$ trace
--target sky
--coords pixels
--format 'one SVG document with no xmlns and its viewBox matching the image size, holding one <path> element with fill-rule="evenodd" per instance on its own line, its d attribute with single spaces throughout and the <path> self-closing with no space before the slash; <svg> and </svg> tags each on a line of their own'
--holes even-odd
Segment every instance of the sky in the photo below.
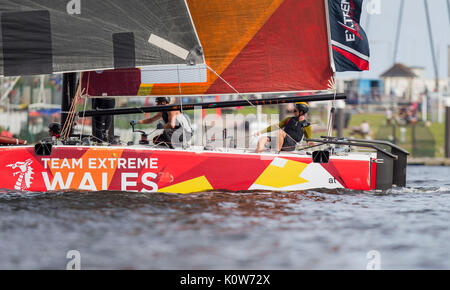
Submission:
<svg viewBox="0 0 450 290">
<path fill-rule="evenodd" d="M 393 65 L 395 41 L 397 32 L 398 22 L 401 0 L 364 0 L 363 13 L 361 19 L 361 25 L 366 32 L 369 38 L 371 50 L 371 66 L 370 71 L 361 73 L 338 73 L 336 77 L 348 77 L 377 78 Z M 405 0 L 399 43 L 397 62 L 412 66 L 424 67 L 425 71 L 425 78 L 434 78 L 434 70 L 430 45 L 428 29 L 426 18 L 424 0 Z M 446 0 L 427 0 L 431 18 L 432 31 L 438 65 L 439 77 L 444 78 L 448 77 L 448 47 L 450 44 L 450 24 Z M 371 7 L 375 13 L 369 14 L 366 9 Z M 379 5 L 369 5 L 379 3 Z"/>
</svg>

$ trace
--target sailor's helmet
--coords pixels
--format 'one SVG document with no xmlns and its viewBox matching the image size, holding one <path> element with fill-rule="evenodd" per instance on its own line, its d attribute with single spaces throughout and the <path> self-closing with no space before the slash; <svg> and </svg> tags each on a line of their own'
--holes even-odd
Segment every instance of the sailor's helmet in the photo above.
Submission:
<svg viewBox="0 0 450 290">
<path fill-rule="evenodd" d="M 302 113 L 307 114 L 309 111 L 309 104 L 305 102 L 300 102 L 296 103 L 296 109 L 300 112 L 304 112 Z"/>
</svg>

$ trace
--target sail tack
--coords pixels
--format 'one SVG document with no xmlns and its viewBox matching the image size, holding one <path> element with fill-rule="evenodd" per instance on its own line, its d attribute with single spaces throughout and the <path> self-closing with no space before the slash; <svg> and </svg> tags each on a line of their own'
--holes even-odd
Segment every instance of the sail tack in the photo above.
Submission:
<svg viewBox="0 0 450 290">
<path fill-rule="evenodd" d="M 9 76 L 60 73 L 64 72 L 117 69 L 166 64 L 186 64 L 189 55 L 200 46 L 185 0 L 80 0 L 76 1 L 62 0 L 2 0 L 0 4 L 0 75 Z M 169 45 L 183 52 L 183 56 L 166 49 Z M 167 47 L 159 47 L 150 41 L 156 38 Z M 200 56 L 200 63 L 204 62 Z"/>
<path fill-rule="evenodd" d="M 112 71 L 101 74 L 90 73 L 84 76 L 84 86 L 91 97 L 99 95 L 96 87 L 110 88 L 107 92 L 102 88 L 103 95 L 115 96 L 128 95 L 215 95 L 221 94 L 287 92 L 328 89 L 328 82 L 333 74 L 330 61 L 325 0 L 226 0 L 186 0 L 201 44 L 207 67 L 198 66 L 176 67 L 171 70 L 172 75 L 156 83 L 157 77 L 148 77 L 149 74 L 166 76 L 166 72 L 146 68 L 133 71 L 134 77 L 125 76 L 129 71 Z M 127 83 L 120 87 L 114 88 L 107 84 L 113 83 L 112 79 L 126 79 Z M 124 91 L 124 87 L 133 88 L 128 92 Z M 86 88 L 90 82 L 90 89 Z"/>
</svg>

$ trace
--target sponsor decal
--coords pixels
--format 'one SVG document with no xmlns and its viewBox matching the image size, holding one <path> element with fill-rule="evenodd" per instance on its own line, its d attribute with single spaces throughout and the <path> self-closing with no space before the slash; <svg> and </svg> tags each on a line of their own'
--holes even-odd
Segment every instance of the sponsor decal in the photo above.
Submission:
<svg viewBox="0 0 450 290">
<path fill-rule="evenodd" d="M 34 171 L 31 165 L 34 162 L 30 159 L 29 159 L 24 162 L 15 162 L 17 163 L 7 165 L 7 167 L 12 168 L 14 171 L 12 175 L 17 178 L 16 185 L 15 183 L 14 189 L 17 190 L 21 191 L 25 191 L 31 188 L 34 178 Z"/>
<path fill-rule="evenodd" d="M 360 20 L 363 0 L 328 0 L 330 16 L 331 44 L 332 47 L 336 71 L 340 72 L 347 71 L 361 71 L 369 69 L 369 60 L 370 52 L 368 38 L 364 31 L 360 25 Z"/>
<path fill-rule="evenodd" d="M 0 155 L 0 174 L 5 177 L 0 180 L 0 188 L 21 191 L 45 192 L 67 190 L 100 191 L 157 192 L 184 194 L 220 189 L 235 191 L 246 190 L 301 190 L 313 188 L 348 188 L 360 190 L 370 190 L 369 160 L 333 160 L 327 164 L 312 164 L 310 158 L 287 158 L 272 156 L 272 160 L 256 155 L 248 155 L 217 153 L 205 153 L 169 151 L 133 150 L 95 148 L 91 149 L 64 147 L 54 149 L 52 156 L 39 157 L 34 155 L 33 148 L 19 148 L 10 152 Z"/>
<path fill-rule="evenodd" d="M 42 158 L 43 168 L 47 170 L 42 172 L 42 177 L 47 191 L 64 190 L 76 188 L 80 190 L 92 191 L 105 190 L 109 189 L 113 177 L 121 182 L 116 190 L 127 191 L 135 191 L 138 186 L 142 187 L 141 192 L 158 192 L 158 186 L 154 181 L 159 175 L 155 172 L 148 171 L 158 169 L 158 158 L 84 158 L 78 159 L 74 158 L 70 159 L 66 158 Z M 137 172 L 143 172 L 142 174 Z"/>
<path fill-rule="evenodd" d="M 348 42 L 354 42 L 358 36 L 362 41 L 363 39 L 359 32 L 360 28 L 357 21 L 354 18 L 355 5 L 353 1 L 354 0 L 341 0 L 340 6 L 341 8 L 343 19 L 343 23 L 339 21 L 338 22 L 340 25 L 346 29 L 345 34 L 345 40 Z"/>
</svg>

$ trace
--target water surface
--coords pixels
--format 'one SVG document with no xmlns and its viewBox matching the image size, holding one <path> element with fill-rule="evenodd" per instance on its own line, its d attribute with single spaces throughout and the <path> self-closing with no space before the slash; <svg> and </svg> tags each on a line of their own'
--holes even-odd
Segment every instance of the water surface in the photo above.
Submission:
<svg viewBox="0 0 450 290">
<path fill-rule="evenodd" d="M 408 167 L 408 187 L 379 193 L 341 190 L 318 190 L 283 193 L 251 192 L 240 193 L 216 192 L 192 195 L 122 193 L 90 193 L 68 192 L 40 194 L 27 194 L 0 190 L 0 269 L 65 269 L 68 261 L 65 254 L 72 249 L 81 252 L 81 269 L 305 269 L 366 269 L 367 264 L 374 261 L 366 255 L 373 250 L 380 254 L 381 269 L 450 269 L 450 167 Z"/>
</svg>

